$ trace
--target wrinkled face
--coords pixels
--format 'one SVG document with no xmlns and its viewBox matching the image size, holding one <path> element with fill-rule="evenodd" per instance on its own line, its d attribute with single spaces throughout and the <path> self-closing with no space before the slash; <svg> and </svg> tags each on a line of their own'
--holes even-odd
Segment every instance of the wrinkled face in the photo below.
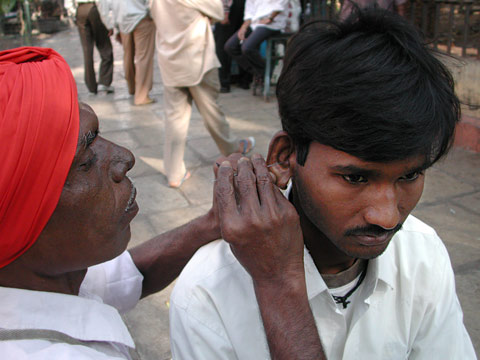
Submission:
<svg viewBox="0 0 480 360">
<path fill-rule="evenodd" d="M 304 166 L 295 166 L 294 175 L 294 189 L 305 215 L 313 226 L 319 231 L 342 253 L 350 257 L 367 259 L 379 256 L 387 247 L 393 235 L 400 227 L 419 200 L 423 190 L 425 159 L 423 155 L 389 163 L 368 162 L 328 146 L 313 142 L 310 146 L 308 155 Z"/>
<path fill-rule="evenodd" d="M 58 273 L 82 269 L 111 259 L 125 250 L 130 238 L 130 223 L 139 210 L 135 200 L 135 189 L 126 174 L 134 164 L 134 158 L 131 152 L 98 136 L 98 119 L 92 109 L 84 104 L 80 104 L 80 132 L 76 153 L 58 204 L 53 214 L 34 247 L 41 247 L 39 254 L 52 270 Z M 53 270 L 52 264 L 56 264 Z"/>
</svg>

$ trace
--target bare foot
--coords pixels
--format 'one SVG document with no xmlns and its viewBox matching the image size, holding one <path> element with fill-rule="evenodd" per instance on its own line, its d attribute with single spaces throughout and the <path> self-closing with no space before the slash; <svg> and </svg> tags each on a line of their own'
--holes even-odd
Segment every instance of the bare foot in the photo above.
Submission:
<svg viewBox="0 0 480 360">
<path fill-rule="evenodd" d="M 186 171 L 185 175 L 183 177 L 180 181 L 174 182 L 169 182 L 168 185 L 171 188 L 178 188 L 187 180 L 191 177 L 191 173 L 188 171 Z"/>
</svg>

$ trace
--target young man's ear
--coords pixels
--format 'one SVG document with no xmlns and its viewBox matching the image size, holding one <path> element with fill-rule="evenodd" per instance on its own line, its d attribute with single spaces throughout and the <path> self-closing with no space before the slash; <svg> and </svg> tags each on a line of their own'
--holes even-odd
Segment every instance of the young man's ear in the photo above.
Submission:
<svg viewBox="0 0 480 360">
<path fill-rule="evenodd" d="M 276 176 L 276 184 L 279 188 L 284 189 L 287 187 L 288 182 L 293 174 L 294 165 L 296 164 L 296 155 L 294 146 L 291 137 L 284 131 L 279 131 L 274 136 L 270 142 L 268 153 L 266 161 L 270 171 Z"/>
</svg>

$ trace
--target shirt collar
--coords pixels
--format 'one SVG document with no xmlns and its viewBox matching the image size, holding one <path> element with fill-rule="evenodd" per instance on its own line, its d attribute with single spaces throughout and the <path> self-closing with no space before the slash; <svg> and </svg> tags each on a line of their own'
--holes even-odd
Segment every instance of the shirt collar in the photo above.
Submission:
<svg viewBox="0 0 480 360">
<path fill-rule="evenodd" d="M 306 281 L 308 299 L 310 300 L 322 292 L 328 290 L 328 289 L 315 264 L 307 248 L 304 246 L 304 265 Z"/>
<path fill-rule="evenodd" d="M 395 279 L 396 274 L 398 270 L 394 256 L 395 251 L 394 248 L 394 242 L 398 241 L 399 233 L 403 230 L 401 230 L 394 235 L 383 254 L 378 257 L 368 262 L 373 264 L 372 265 L 373 270 L 375 277 L 381 281 L 391 289 L 394 289 Z"/>
<path fill-rule="evenodd" d="M 389 246 L 385 252 L 380 256 L 378 258 L 369 260 L 366 276 L 364 282 L 364 289 L 365 298 L 367 298 L 376 291 L 386 291 L 387 288 L 394 289 L 394 280 L 396 268 L 390 253 Z M 310 300 L 328 289 L 315 264 L 307 248 L 304 246 L 304 265 L 308 299 Z"/>
<path fill-rule="evenodd" d="M 0 297 L 2 305 L 0 309 L 0 327 L 7 329 L 41 329 L 59 331 L 81 341 L 115 342 L 134 348 L 134 342 L 117 310 L 110 306 L 96 300 L 82 298 L 78 296 L 47 292 L 0 287 Z"/>
</svg>

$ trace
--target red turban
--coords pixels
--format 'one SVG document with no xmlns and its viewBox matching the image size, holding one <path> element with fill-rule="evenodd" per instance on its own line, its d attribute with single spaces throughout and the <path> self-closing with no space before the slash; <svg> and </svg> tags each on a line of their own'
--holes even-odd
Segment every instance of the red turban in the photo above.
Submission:
<svg viewBox="0 0 480 360">
<path fill-rule="evenodd" d="M 31 47 L 24 47 L 0 52 L 0 246 L 0 268 L 12 262 L 26 251 L 35 242 L 50 218 L 58 202 L 76 150 L 79 130 L 79 112 L 76 86 L 70 68 L 64 59 L 52 49 Z"/>
</svg>

